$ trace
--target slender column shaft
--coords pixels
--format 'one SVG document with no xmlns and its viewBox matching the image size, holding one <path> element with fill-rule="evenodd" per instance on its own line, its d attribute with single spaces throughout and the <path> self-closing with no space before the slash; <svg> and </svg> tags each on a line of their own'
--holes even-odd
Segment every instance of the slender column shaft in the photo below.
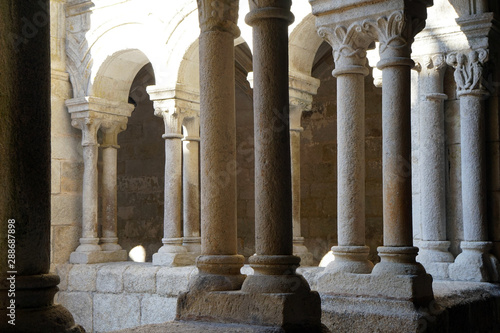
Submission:
<svg viewBox="0 0 500 333">
<path fill-rule="evenodd" d="M 99 119 L 93 119 L 85 118 L 83 119 L 77 119 L 72 121 L 72 125 L 82 130 L 83 161 L 84 163 L 83 183 L 82 200 L 82 238 L 80 238 L 80 245 L 75 252 L 87 252 L 100 251 L 101 247 L 98 244 L 98 173 L 97 169 L 98 155 L 97 132 L 101 123 Z"/>
<path fill-rule="evenodd" d="M 481 85 L 481 80 L 483 73 L 482 65 L 487 59 L 488 54 L 486 50 L 472 50 L 467 53 L 449 54 L 447 61 L 456 68 L 454 74 L 457 85 L 457 93 L 460 99 L 461 139 L 462 202 L 463 210 L 464 239 L 461 243 L 462 251 L 449 268 L 450 278 L 458 280 L 487 281 L 499 281 L 500 264 L 497 259 L 489 253 L 492 244 L 488 240 L 488 231 L 486 203 L 485 138 L 485 120 L 483 100 L 488 93 Z"/>
<path fill-rule="evenodd" d="M 255 167 L 256 173 L 255 182 L 256 204 L 255 216 L 256 224 L 256 255 L 292 255 L 292 228 L 290 142 L 288 127 L 286 122 L 289 112 L 288 70 L 287 37 L 288 22 L 282 18 L 268 17 L 249 22 L 253 27 L 254 55 L 254 91 Z M 284 8 L 282 16 L 287 14 Z"/>
<path fill-rule="evenodd" d="M 485 134 L 484 112 L 482 98 L 483 94 L 463 94 L 460 98 L 461 134 L 461 144 L 462 196 L 464 231 L 464 239 L 467 241 L 488 241 L 488 235 L 486 215 L 485 156 L 484 152 Z"/>
<path fill-rule="evenodd" d="M 188 132 L 183 141 L 183 200 L 184 204 L 183 209 L 184 234 L 183 242 L 190 252 L 198 252 L 201 250 L 200 245 L 200 203 L 199 170 L 199 125 L 198 120 L 194 118 L 186 121 L 190 125 L 186 126 Z"/>
<path fill-rule="evenodd" d="M 182 135 L 175 133 L 170 133 L 163 136 L 165 140 L 165 171 L 164 175 L 165 179 L 164 188 L 164 244 L 181 244 L 182 228 L 181 224 L 182 216 L 182 206 L 181 202 L 182 196 Z"/>
<path fill-rule="evenodd" d="M 290 130 L 291 163 L 292 187 L 292 204 L 293 230 L 293 234 L 294 244 L 296 240 L 303 244 L 303 238 L 301 234 L 300 215 L 301 211 L 300 198 L 301 185 L 300 187 L 300 141 L 302 128 L 295 128 Z"/>
<path fill-rule="evenodd" d="M 104 137 L 102 155 L 103 162 L 102 181 L 102 227 L 101 248 L 105 251 L 118 251 L 123 249 L 118 245 L 117 228 L 117 155 L 119 147 L 117 143 L 117 134 L 126 128 L 126 122 L 122 123 L 112 123 L 111 126 L 103 126 Z"/>
<path fill-rule="evenodd" d="M 117 170 L 117 147 L 109 145 L 103 149 L 103 173 L 102 177 L 103 187 L 102 191 L 103 211 L 102 234 L 103 238 L 116 238 L 117 236 L 116 222 L 117 204 L 117 186 L 116 182 Z"/>
<path fill-rule="evenodd" d="M 383 182 L 384 246 L 412 246 L 411 211 L 411 140 L 410 133 L 411 128 L 410 117 L 410 65 L 408 64 L 389 66 L 382 69 L 384 86 L 383 91 L 383 167 Z"/>
<path fill-rule="evenodd" d="M 244 278 L 240 273 L 245 257 L 237 255 L 236 188 L 236 139 L 234 61 L 234 39 L 240 32 L 236 25 L 238 9 L 238 1 L 232 0 L 217 1 L 220 11 L 214 10 L 216 2 L 207 0 L 198 2 L 201 32 L 199 39 L 200 61 L 200 98 L 201 176 L 201 240 L 202 256 L 198 257 L 197 264 L 200 273 L 192 282 L 190 289 L 215 290 L 232 290 L 240 288 Z"/>
<path fill-rule="evenodd" d="M 294 19 L 290 11 L 291 1 L 250 1 L 251 12 L 246 16 L 246 22 L 253 27 L 254 107 L 255 155 L 255 218 L 256 254 L 248 260 L 256 274 L 248 277 L 241 289 L 248 292 L 302 292 L 310 290 L 306 281 L 295 275 L 295 270 L 301 260 L 293 255 L 292 212 L 292 192 L 289 117 L 288 60 L 288 36 L 287 27 Z"/>
</svg>

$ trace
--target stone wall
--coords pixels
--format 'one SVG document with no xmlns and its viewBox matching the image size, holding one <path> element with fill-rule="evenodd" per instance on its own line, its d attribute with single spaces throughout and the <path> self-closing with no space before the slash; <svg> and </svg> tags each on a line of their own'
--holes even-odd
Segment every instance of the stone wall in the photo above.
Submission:
<svg viewBox="0 0 500 333">
<path fill-rule="evenodd" d="M 118 135 L 118 143 L 121 147 L 118 151 L 118 174 L 117 178 L 118 200 L 118 231 L 119 243 L 125 250 L 129 251 L 136 246 L 141 245 L 146 249 L 146 261 L 151 261 L 152 255 L 158 251 L 163 235 L 164 181 L 165 159 L 164 140 L 161 135 L 165 133 L 162 119 L 154 116 L 153 104 L 145 90 L 146 86 L 154 84 L 154 73 L 150 64 L 139 71 L 131 87 L 131 97 L 137 105 L 128 122 L 127 129 Z"/>
</svg>

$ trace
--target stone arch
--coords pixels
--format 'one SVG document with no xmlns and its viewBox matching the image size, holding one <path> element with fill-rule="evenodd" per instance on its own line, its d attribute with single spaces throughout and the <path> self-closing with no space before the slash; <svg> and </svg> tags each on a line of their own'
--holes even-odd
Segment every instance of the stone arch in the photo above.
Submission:
<svg viewBox="0 0 500 333">
<path fill-rule="evenodd" d="M 315 57 L 318 50 L 323 41 L 317 34 L 315 24 L 315 18 L 312 14 L 308 14 L 303 20 L 294 27 L 289 36 L 289 50 L 290 72 L 296 72 L 310 75 Z"/>
</svg>

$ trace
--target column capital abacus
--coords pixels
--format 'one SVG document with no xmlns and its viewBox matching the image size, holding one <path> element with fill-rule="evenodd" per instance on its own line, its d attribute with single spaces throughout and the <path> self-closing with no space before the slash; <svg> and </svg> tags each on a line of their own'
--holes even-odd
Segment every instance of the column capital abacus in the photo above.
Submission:
<svg viewBox="0 0 500 333">
<path fill-rule="evenodd" d="M 291 4 L 291 0 L 253 0 L 249 2 L 250 8 L 250 12 L 245 16 L 245 21 L 248 25 L 253 26 L 257 21 L 270 18 L 277 19 L 282 19 L 288 22 L 288 26 L 294 22 L 294 15 L 290 12 Z"/>
<path fill-rule="evenodd" d="M 488 95 L 488 91 L 483 86 L 481 81 L 483 77 L 483 64 L 488 61 L 488 50 L 484 49 L 477 49 L 475 50 L 468 50 L 459 52 L 455 52 L 448 54 L 446 60 L 449 65 L 455 67 L 454 77 L 457 88 L 457 96 L 468 95 L 483 96 Z"/>
<path fill-rule="evenodd" d="M 235 38 L 240 35 L 240 31 L 237 25 L 239 5 L 238 7 L 239 0 L 197 0 L 200 27 L 201 33 L 213 31 L 219 31 L 231 33 Z"/>
</svg>

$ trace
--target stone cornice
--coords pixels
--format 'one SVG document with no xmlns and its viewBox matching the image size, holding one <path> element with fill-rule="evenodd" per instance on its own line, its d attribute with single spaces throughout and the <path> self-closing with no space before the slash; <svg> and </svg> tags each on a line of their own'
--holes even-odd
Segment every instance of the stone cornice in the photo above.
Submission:
<svg viewBox="0 0 500 333">
<path fill-rule="evenodd" d="M 200 26 L 201 32 L 214 31 L 223 31 L 231 33 L 236 37 L 240 36 L 240 31 L 237 26 L 238 16 L 238 0 L 197 0 Z"/>
</svg>

